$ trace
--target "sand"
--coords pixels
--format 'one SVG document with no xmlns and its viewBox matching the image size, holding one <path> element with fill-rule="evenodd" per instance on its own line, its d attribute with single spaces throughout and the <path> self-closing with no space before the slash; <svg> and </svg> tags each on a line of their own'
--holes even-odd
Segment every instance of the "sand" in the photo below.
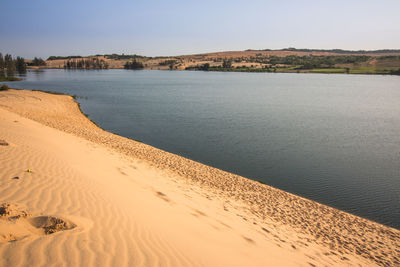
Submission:
<svg viewBox="0 0 400 267">
<path fill-rule="evenodd" d="M 237 266 L 400 266 L 400 231 L 317 203 L 251 180 L 213 168 L 126 138 L 101 130 L 81 113 L 79 107 L 70 96 L 49 94 L 37 91 L 10 90 L 0 92 L 0 234 L 0 266 Z"/>
</svg>

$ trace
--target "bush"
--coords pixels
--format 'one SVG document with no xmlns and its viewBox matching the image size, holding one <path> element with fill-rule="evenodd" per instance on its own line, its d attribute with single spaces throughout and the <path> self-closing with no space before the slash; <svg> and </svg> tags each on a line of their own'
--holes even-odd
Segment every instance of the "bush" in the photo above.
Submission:
<svg viewBox="0 0 400 267">
<path fill-rule="evenodd" d="M 6 85 L 4 84 L 0 86 L 0 91 L 5 91 L 9 89 L 10 88 Z"/>
<path fill-rule="evenodd" d="M 393 70 L 390 71 L 390 74 L 395 75 L 400 75 L 400 67 L 397 71 Z"/>
<path fill-rule="evenodd" d="M 228 69 L 232 67 L 232 60 L 224 59 L 222 64 L 222 68 Z"/>
<path fill-rule="evenodd" d="M 127 61 L 124 66 L 124 69 L 134 69 L 132 70 L 143 69 L 144 67 L 144 66 L 142 62 L 136 61 L 136 59 L 135 59 L 131 62 L 129 62 Z"/>
</svg>

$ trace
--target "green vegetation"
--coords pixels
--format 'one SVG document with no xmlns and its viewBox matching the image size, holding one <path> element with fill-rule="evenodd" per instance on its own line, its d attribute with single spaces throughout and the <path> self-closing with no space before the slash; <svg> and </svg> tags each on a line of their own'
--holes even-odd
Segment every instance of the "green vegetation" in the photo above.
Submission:
<svg viewBox="0 0 400 267">
<path fill-rule="evenodd" d="M 279 64 L 286 65 L 296 66 L 300 69 L 327 68 L 331 68 L 338 64 L 355 64 L 359 63 L 366 62 L 372 57 L 368 56 L 317 56 L 311 55 L 307 56 L 303 56 L 289 55 L 291 56 L 281 57 L 274 56 L 266 57 L 260 57 L 254 58 L 254 62 L 258 63 L 275 65 Z"/>
<path fill-rule="evenodd" d="M 13 77 L 0 77 L 0 82 L 11 81 L 18 81 L 22 80 L 21 78 Z"/>
<path fill-rule="evenodd" d="M 24 60 L 25 59 L 21 57 L 17 57 L 15 61 L 15 64 L 17 72 L 21 74 L 26 73 L 26 64 Z"/>
<path fill-rule="evenodd" d="M 103 55 L 99 54 L 94 55 L 96 56 L 88 56 L 91 57 L 99 57 L 103 56 L 108 59 L 118 60 L 135 59 L 143 59 L 147 57 L 139 55 L 134 54 L 132 55 L 128 55 L 120 54 L 122 55 L 116 54 L 107 54 Z M 73 59 L 84 58 L 81 56 L 51 56 L 46 60 L 69 60 Z"/>
<path fill-rule="evenodd" d="M 257 53 L 256 56 L 235 58 L 234 59 L 218 58 L 213 58 L 214 66 L 212 66 L 208 63 L 202 65 L 190 66 L 185 69 L 190 70 L 217 71 L 246 72 L 273 72 L 296 73 L 327 73 L 350 74 L 381 74 L 400 75 L 400 56 L 396 55 L 391 55 L 375 57 L 371 56 L 361 55 L 318 56 L 314 55 L 301 56 L 291 55 L 283 57 L 263 55 L 262 53 Z M 221 65 L 214 65 L 218 63 Z"/>
<path fill-rule="evenodd" d="M 343 68 L 326 68 L 324 69 L 313 69 L 309 72 L 314 73 L 347 73 L 347 69 Z"/>
<path fill-rule="evenodd" d="M 170 70 L 173 70 L 176 64 L 177 64 L 177 60 L 166 60 L 159 63 L 160 66 L 166 66 L 168 65 Z"/>
<path fill-rule="evenodd" d="M 73 59 L 82 58 L 82 56 L 51 56 L 46 60 L 58 60 L 62 59 L 60 60 Z"/>
<path fill-rule="evenodd" d="M 392 75 L 400 75 L 400 68 L 396 70 L 391 70 L 390 73 Z"/>
<path fill-rule="evenodd" d="M 350 74 L 386 74 L 399 75 L 399 72 L 400 68 L 398 67 L 393 67 L 367 66 L 355 66 L 357 67 L 350 68 Z"/>
<path fill-rule="evenodd" d="M 290 47 L 291 48 L 286 48 L 278 50 L 276 51 L 285 51 L 306 52 L 325 52 L 329 53 L 348 54 L 375 54 L 396 53 L 400 53 L 400 49 L 391 49 L 371 50 L 358 50 L 354 51 L 352 50 L 332 49 L 326 49 L 328 50 L 322 49 L 298 49 Z M 249 49 L 245 51 L 274 51 L 270 49 L 256 50 Z"/>
<path fill-rule="evenodd" d="M 388 55 L 386 56 L 382 56 L 378 57 L 378 60 L 400 60 L 400 56 L 398 55 Z"/>
<path fill-rule="evenodd" d="M 74 60 L 68 60 L 65 62 L 64 63 L 64 69 L 108 69 L 108 65 L 104 60 L 100 60 L 97 58 L 94 58 L 90 59 L 84 59 L 78 60 L 72 59 Z"/>
<path fill-rule="evenodd" d="M 221 66 L 210 66 L 209 63 L 206 63 L 206 64 L 198 66 L 192 67 L 193 66 L 187 67 L 186 66 L 185 70 L 195 70 L 210 71 L 229 72 L 274 72 L 274 69 L 258 68 L 239 67 L 235 68 L 225 68 Z"/>
<path fill-rule="evenodd" d="M 144 59 L 147 57 L 143 56 L 134 54 L 132 55 L 128 55 L 120 54 L 122 55 L 116 54 L 108 54 L 103 56 L 108 59 L 118 60 L 122 60 L 137 59 Z M 95 56 L 99 56 L 101 55 L 97 55 Z"/>
<path fill-rule="evenodd" d="M 4 67 L 6 72 L 6 76 L 10 78 L 14 76 L 15 72 L 15 63 L 12 58 L 12 57 L 10 54 L 6 54 L 4 57 Z"/>
<path fill-rule="evenodd" d="M 224 59 L 222 64 L 222 68 L 227 69 L 233 68 L 232 67 L 232 60 L 230 59 Z"/>
<path fill-rule="evenodd" d="M 5 91 L 9 89 L 10 88 L 6 85 L 1 85 L 0 87 L 0 91 Z"/>
<path fill-rule="evenodd" d="M 170 64 L 175 64 L 178 62 L 175 60 L 164 60 L 166 61 L 162 61 L 158 64 L 160 65 L 163 66 L 172 65 Z"/>
<path fill-rule="evenodd" d="M 187 67 L 186 70 L 196 70 L 209 71 L 232 72 L 261 72 L 284 73 L 309 73 L 342 74 L 381 74 L 400 75 L 400 68 L 392 67 L 364 67 L 342 68 L 323 68 L 303 69 L 299 69 L 292 67 L 256 68 L 244 67 L 228 68 L 224 68 L 221 66 L 211 66 L 207 63 L 203 65 Z"/>
<path fill-rule="evenodd" d="M 130 69 L 134 70 L 143 69 L 144 67 L 143 63 L 134 59 L 134 60 L 130 62 L 128 61 L 125 63 L 124 68 L 126 69 Z"/>
<path fill-rule="evenodd" d="M 16 81 L 21 80 L 21 79 L 14 76 L 17 71 L 20 75 L 26 72 L 26 65 L 24 60 L 22 57 L 18 57 L 14 60 L 10 54 L 7 54 L 3 57 L 2 53 L 0 53 L 0 81 Z"/>
<path fill-rule="evenodd" d="M 46 62 L 41 58 L 39 58 L 35 57 L 32 61 L 33 62 L 26 64 L 29 66 L 46 66 Z"/>
<path fill-rule="evenodd" d="M 210 64 L 209 63 L 205 63 L 205 64 L 199 67 L 199 70 L 208 71 L 210 68 Z"/>
</svg>

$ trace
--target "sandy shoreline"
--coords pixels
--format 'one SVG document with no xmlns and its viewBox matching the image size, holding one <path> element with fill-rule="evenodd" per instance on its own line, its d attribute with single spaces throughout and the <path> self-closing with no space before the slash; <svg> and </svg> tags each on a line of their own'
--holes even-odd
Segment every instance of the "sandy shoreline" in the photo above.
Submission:
<svg viewBox="0 0 400 267">
<path fill-rule="evenodd" d="M 0 138 L 9 144 L 0 148 L 1 167 L 0 172 L 0 203 L 10 203 L 9 211 L 20 216 L 15 222 L 4 216 L 0 219 L 0 266 L 24 266 L 32 263 L 39 265 L 51 262 L 57 265 L 147 266 L 151 265 L 168 266 L 327 266 L 333 265 L 392 266 L 400 265 L 400 231 L 326 206 L 262 184 L 158 149 L 102 130 L 85 117 L 72 97 L 25 90 L 0 91 Z M 44 224 L 38 224 L 38 217 L 61 218 L 75 226 L 48 235 Z"/>
</svg>

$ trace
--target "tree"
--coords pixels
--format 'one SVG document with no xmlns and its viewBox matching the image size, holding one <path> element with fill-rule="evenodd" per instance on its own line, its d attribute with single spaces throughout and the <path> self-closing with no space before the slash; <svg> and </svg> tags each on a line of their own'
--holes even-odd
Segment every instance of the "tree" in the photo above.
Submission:
<svg viewBox="0 0 400 267">
<path fill-rule="evenodd" d="M 67 69 L 106 69 L 108 68 L 108 64 L 103 60 L 100 60 L 97 58 L 84 59 L 78 60 L 74 58 L 73 60 L 68 59 L 67 61 L 64 61 L 64 68 Z"/>
<path fill-rule="evenodd" d="M 44 66 L 46 65 L 45 61 L 41 58 L 39 58 L 35 57 L 30 64 L 32 66 Z"/>
<path fill-rule="evenodd" d="M 400 67 L 396 72 L 396 70 L 392 70 L 391 69 L 390 74 L 395 75 L 400 75 Z"/>
<path fill-rule="evenodd" d="M 6 54 L 4 58 L 5 67 L 6 69 L 7 77 L 9 77 L 9 78 L 14 76 L 15 68 L 15 64 L 13 60 L 11 55 L 10 54 Z"/>
<path fill-rule="evenodd" d="M 206 63 L 204 64 L 198 68 L 199 70 L 208 71 L 210 67 L 210 64 L 208 63 Z"/>
<path fill-rule="evenodd" d="M 83 60 L 81 60 L 77 62 L 77 67 L 78 69 L 82 69 L 83 67 Z"/>
<path fill-rule="evenodd" d="M 222 65 L 223 68 L 231 68 L 232 66 L 232 60 L 230 59 L 224 59 Z"/>
<path fill-rule="evenodd" d="M 127 61 L 124 66 L 125 69 L 143 69 L 144 67 L 142 62 L 136 61 L 136 59 L 135 59 L 131 62 Z"/>
<path fill-rule="evenodd" d="M 16 69 L 20 75 L 21 74 L 26 73 L 26 64 L 24 60 L 25 59 L 21 57 L 17 57 L 15 64 L 16 65 Z"/>
<path fill-rule="evenodd" d="M 0 54 L 0 78 L 4 77 L 5 75 L 4 70 L 5 66 L 3 56 L 1 52 Z"/>
</svg>

